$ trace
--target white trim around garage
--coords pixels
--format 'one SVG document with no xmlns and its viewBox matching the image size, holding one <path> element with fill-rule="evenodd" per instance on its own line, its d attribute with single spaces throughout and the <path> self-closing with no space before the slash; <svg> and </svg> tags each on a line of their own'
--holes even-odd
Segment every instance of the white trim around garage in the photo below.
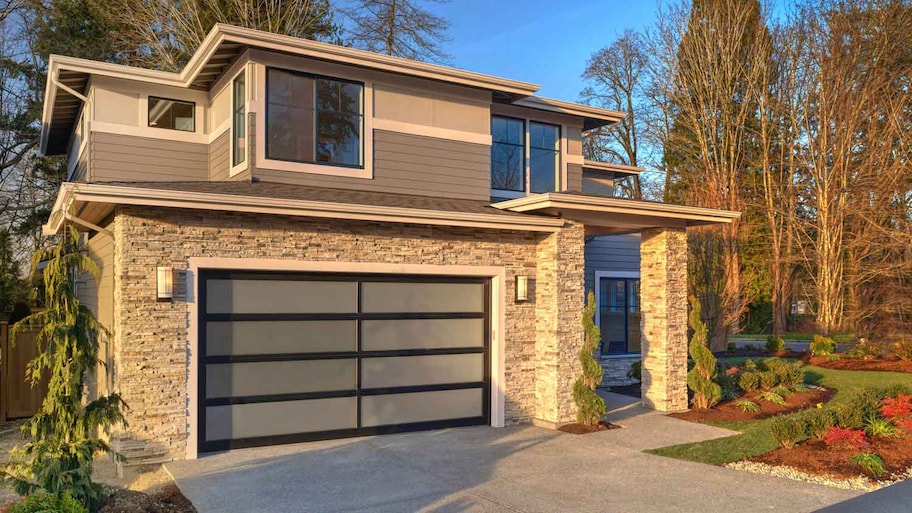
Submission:
<svg viewBox="0 0 912 513">
<path fill-rule="evenodd" d="M 361 262 L 310 261 L 240 258 L 190 257 L 188 261 L 187 336 L 188 369 L 187 384 L 187 432 L 186 459 L 198 458 L 198 357 L 198 330 L 198 277 L 201 269 L 227 269 L 306 272 L 339 272 L 359 274 L 396 274 L 482 277 L 491 279 L 491 341 L 490 345 L 491 365 L 491 427 L 504 427 L 505 350 L 504 346 L 506 294 L 506 272 L 503 266 L 485 266 L 369 263 Z"/>
</svg>

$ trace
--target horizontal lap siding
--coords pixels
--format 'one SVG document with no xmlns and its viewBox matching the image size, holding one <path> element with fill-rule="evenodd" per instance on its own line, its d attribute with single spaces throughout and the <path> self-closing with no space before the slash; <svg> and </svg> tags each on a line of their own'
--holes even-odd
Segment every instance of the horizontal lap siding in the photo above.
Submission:
<svg viewBox="0 0 912 513">
<path fill-rule="evenodd" d="M 585 248 L 585 283 L 586 291 L 595 290 L 594 276 L 596 271 L 640 272 L 640 235 L 619 235 L 610 236 L 596 237 L 586 243 Z"/>
<path fill-rule="evenodd" d="M 489 198 L 490 147 L 486 145 L 374 130 L 373 179 L 350 178 L 301 172 L 280 171 L 262 168 L 256 169 L 255 176 L 262 180 L 313 186 L 319 186 L 393 193 L 485 200 Z"/>
<path fill-rule="evenodd" d="M 87 246 L 87 254 L 98 268 L 99 275 L 98 279 L 87 273 L 83 275 L 77 287 L 77 294 L 81 303 L 91 310 L 100 324 L 107 329 L 113 329 L 113 282 L 114 278 L 113 263 L 114 245 L 112 236 L 97 233 L 89 239 Z M 101 364 L 89 380 L 89 389 L 90 399 L 106 393 L 106 372 L 111 371 L 109 357 L 108 341 L 106 336 L 102 335 L 99 356 L 107 366 Z"/>
<path fill-rule="evenodd" d="M 209 179 L 213 181 L 228 180 L 230 168 L 230 137 L 229 139 L 230 130 L 228 130 L 214 140 L 209 146 Z"/>
<path fill-rule="evenodd" d="M 114 181 L 207 181 L 209 176 L 209 145 L 203 144 L 96 132 L 91 134 L 91 165 L 89 171 L 89 181 L 97 182 Z"/>
</svg>

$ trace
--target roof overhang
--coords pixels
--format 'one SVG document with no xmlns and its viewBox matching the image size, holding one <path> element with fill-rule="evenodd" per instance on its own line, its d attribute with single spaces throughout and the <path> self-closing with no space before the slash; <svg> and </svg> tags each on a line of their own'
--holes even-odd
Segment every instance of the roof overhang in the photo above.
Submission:
<svg viewBox="0 0 912 513">
<path fill-rule="evenodd" d="M 51 54 L 48 64 L 48 78 L 45 91 L 40 152 L 46 153 L 51 126 L 71 129 L 75 120 L 76 112 L 57 118 L 55 104 L 73 102 L 72 94 L 59 86 L 60 79 L 69 80 L 74 90 L 83 95 L 90 75 L 108 76 L 161 85 L 207 90 L 241 53 L 250 48 L 256 48 L 352 65 L 360 67 L 482 89 L 511 97 L 524 97 L 532 95 L 541 87 L 535 84 L 401 58 L 289 36 L 223 24 L 216 24 L 189 61 L 180 72 L 168 72 Z M 59 148 L 54 148 L 53 153 L 60 153 Z"/>
<path fill-rule="evenodd" d="M 544 193 L 496 203 L 491 206 L 513 212 L 546 214 L 581 222 L 586 225 L 587 235 L 605 235 L 637 232 L 644 229 L 662 227 L 682 227 L 718 224 L 729 224 L 740 218 L 741 213 L 729 211 L 618 198 L 562 193 Z"/>
<path fill-rule="evenodd" d="M 642 168 L 633 166 L 588 160 L 584 160 L 582 167 L 584 171 L 593 171 L 611 179 L 619 179 L 626 178 L 630 176 L 637 176 L 645 170 Z"/>
<path fill-rule="evenodd" d="M 583 130 L 587 131 L 604 126 L 614 124 L 623 120 L 627 116 L 623 112 L 606 109 L 548 98 L 532 95 L 510 102 L 514 105 L 539 110 L 569 115 L 583 118 Z"/>
<path fill-rule="evenodd" d="M 414 224 L 452 226 L 521 231 L 556 232 L 565 224 L 559 219 L 533 215 L 523 216 L 506 216 L 500 213 L 461 212 L 345 203 L 171 190 L 68 182 L 61 185 L 50 218 L 43 228 L 45 235 L 58 234 L 67 221 L 93 229 L 111 214 L 115 206 L 124 205 L 255 213 L 277 215 L 369 221 L 394 222 Z"/>
</svg>

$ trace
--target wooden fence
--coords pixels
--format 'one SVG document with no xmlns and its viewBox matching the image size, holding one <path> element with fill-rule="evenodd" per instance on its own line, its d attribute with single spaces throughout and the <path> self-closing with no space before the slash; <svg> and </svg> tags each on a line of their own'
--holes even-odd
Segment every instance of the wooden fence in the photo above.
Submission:
<svg viewBox="0 0 912 513">
<path fill-rule="evenodd" d="M 47 379 L 42 380 L 37 386 L 33 387 L 26 379 L 25 375 L 27 363 L 35 357 L 37 352 L 36 339 L 38 330 L 31 330 L 20 332 L 13 345 L 9 335 L 9 326 L 6 321 L 0 320 L 0 422 L 12 419 L 31 417 L 38 411 L 46 395 L 48 386 Z"/>
</svg>

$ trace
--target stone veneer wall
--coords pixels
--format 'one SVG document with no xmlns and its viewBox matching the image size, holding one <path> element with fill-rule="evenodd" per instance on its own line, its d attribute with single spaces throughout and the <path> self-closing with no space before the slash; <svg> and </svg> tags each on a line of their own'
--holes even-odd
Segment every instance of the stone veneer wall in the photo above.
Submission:
<svg viewBox="0 0 912 513">
<path fill-rule="evenodd" d="M 643 378 L 642 383 L 644 405 L 662 411 L 674 411 L 687 409 L 687 315 L 688 311 L 687 292 L 687 237 L 685 228 L 644 229 L 640 245 L 641 259 L 641 289 Z"/>
<path fill-rule="evenodd" d="M 128 404 L 128 431 L 115 437 L 115 445 L 134 462 L 142 463 L 184 458 L 187 436 L 188 304 L 156 302 L 155 266 L 188 267 L 188 257 L 222 257 L 302 260 L 504 266 L 506 270 L 505 353 L 505 417 L 509 423 L 536 418 L 553 423 L 573 420 L 572 383 L 578 369 L 576 355 L 583 336 L 579 319 L 583 295 L 583 225 L 571 224 L 559 233 L 547 234 L 372 222 L 308 219 L 252 214 L 118 206 L 113 226 L 115 236 L 114 319 L 115 388 Z M 533 302 L 513 302 L 516 275 L 536 276 Z"/>
<path fill-rule="evenodd" d="M 623 386 L 637 383 L 636 380 L 628 378 L 627 374 L 632 364 L 641 361 L 641 355 L 635 355 L 631 356 L 620 356 L 608 358 L 600 358 L 599 361 L 603 370 L 603 378 L 600 386 Z"/>
</svg>

